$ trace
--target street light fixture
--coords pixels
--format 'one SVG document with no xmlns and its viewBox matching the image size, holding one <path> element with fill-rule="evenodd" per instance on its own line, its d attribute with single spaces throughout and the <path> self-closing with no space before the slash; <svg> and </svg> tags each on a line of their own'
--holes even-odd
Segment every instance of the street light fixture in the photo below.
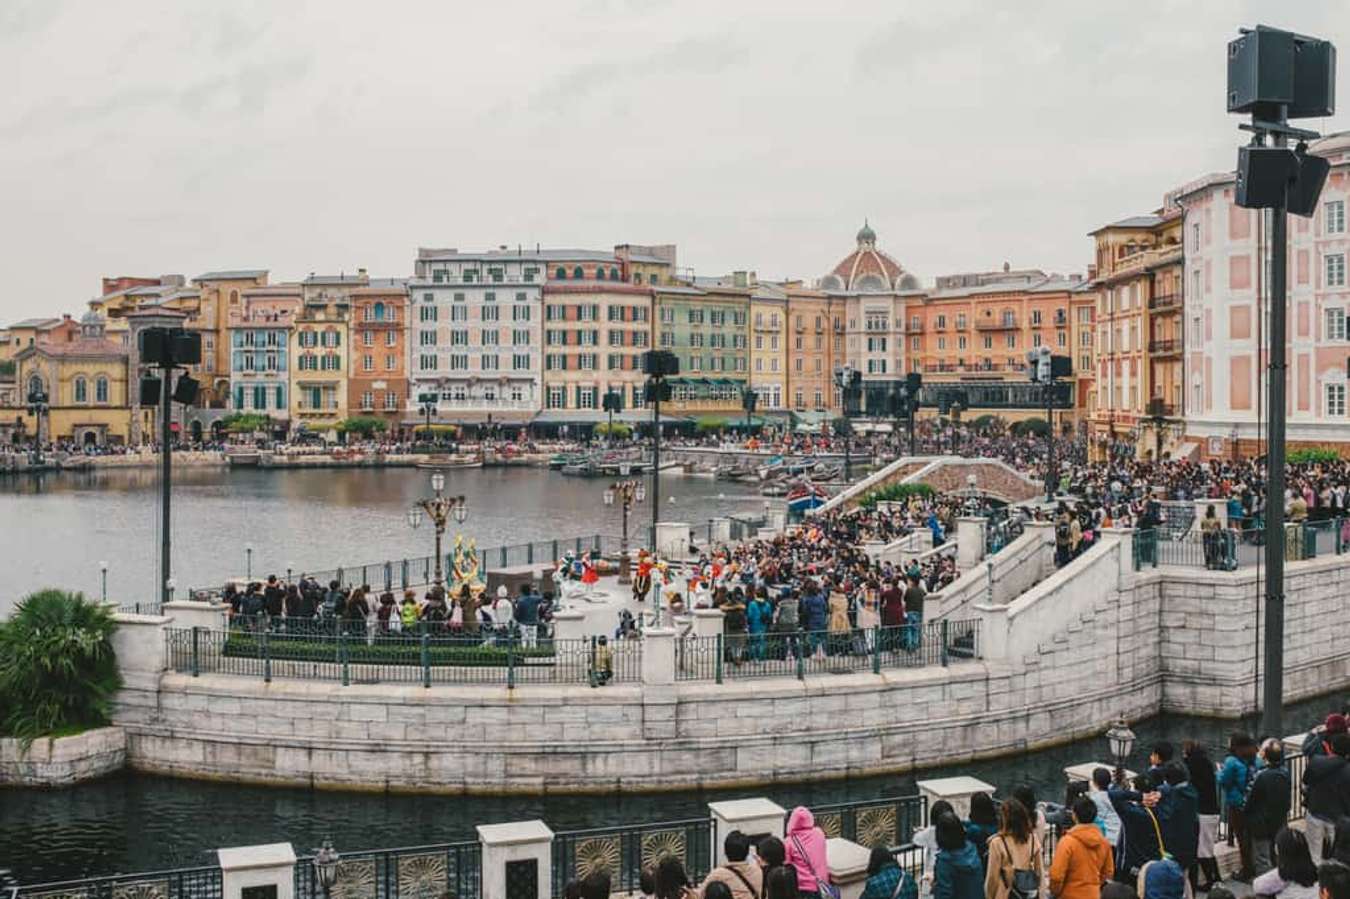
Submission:
<svg viewBox="0 0 1350 899">
<path fill-rule="evenodd" d="M 109 562 L 105 560 L 98 563 L 100 568 L 102 585 L 101 598 L 102 603 L 107 604 L 107 575 L 109 567 Z"/>
<path fill-rule="evenodd" d="M 631 583 L 631 561 L 629 555 L 629 517 L 632 506 L 645 500 L 646 491 L 642 482 L 638 480 L 623 480 L 612 484 L 603 491 L 602 498 L 605 506 L 613 506 L 618 502 L 622 509 L 622 530 L 620 564 L 618 581 L 621 585 Z"/>
<path fill-rule="evenodd" d="M 166 580 L 165 584 L 167 591 L 168 601 L 172 602 L 174 597 L 174 593 L 176 586 L 176 581 L 172 576 Z"/>
<path fill-rule="evenodd" d="M 424 514 L 429 517 L 435 528 L 435 563 L 433 587 L 444 596 L 444 587 L 442 541 L 447 522 L 451 517 L 458 523 L 463 523 L 467 518 L 467 502 L 464 496 L 444 497 L 445 477 L 442 471 L 437 471 L 432 474 L 431 483 L 435 496 L 419 500 L 408 510 L 407 519 L 411 527 L 415 529 L 420 526 Z"/>
<path fill-rule="evenodd" d="M 1105 735 L 1116 762 L 1115 779 L 1116 783 L 1123 785 L 1125 780 L 1124 766 L 1126 760 L 1132 751 L 1136 738 L 1134 733 L 1123 718 L 1118 718 Z"/>
<path fill-rule="evenodd" d="M 322 847 L 315 852 L 312 862 L 317 879 L 324 892 L 325 897 L 331 895 L 331 891 L 337 882 L 339 869 L 340 855 L 334 848 L 331 839 L 326 837 L 323 842 Z"/>
<path fill-rule="evenodd" d="M 252 558 L 253 552 L 253 546 L 250 544 L 246 544 L 245 548 L 246 554 L 246 578 L 251 581 Z"/>
</svg>

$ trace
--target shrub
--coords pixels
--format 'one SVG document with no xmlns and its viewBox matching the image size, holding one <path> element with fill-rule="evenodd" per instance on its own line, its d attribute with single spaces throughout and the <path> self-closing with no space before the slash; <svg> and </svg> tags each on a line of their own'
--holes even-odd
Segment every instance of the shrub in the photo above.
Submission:
<svg viewBox="0 0 1350 899">
<path fill-rule="evenodd" d="M 970 422 L 970 426 L 977 431 L 990 432 L 1001 432 L 1004 428 L 1004 420 L 998 416 L 990 414 L 982 414 Z"/>
<path fill-rule="evenodd" d="M 627 423 L 617 422 L 613 423 L 612 430 L 609 422 L 601 422 L 595 426 L 594 432 L 596 436 L 611 436 L 622 439 L 630 438 L 633 432 L 633 427 Z"/>
<path fill-rule="evenodd" d="M 935 491 L 930 485 L 923 483 L 892 483 L 866 494 L 859 502 L 860 507 L 871 510 L 879 501 L 901 501 L 906 500 L 913 496 L 928 497 L 932 496 Z"/>
<path fill-rule="evenodd" d="M 720 432 L 725 428 L 727 423 L 725 419 L 721 417 L 701 417 L 696 422 L 695 426 L 697 431 L 701 433 L 716 432 Z"/>
<path fill-rule="evenodd" d="M 1290 451 L 1287 456 L 1287 463 L 1292 464 L 1325 464 L 1340 461 L 1340 456 L 1338 452 L 1332 449 L 1321 447 L 1306 447 Z"/>
<path fill-rule="evenodd" d="M 361 437 L 369 437 L 376 434 L 385 432 L 388 428 L 387 422 L 378 418 L 366 416 L 358 416 L 344 419 L 337 423 L 336 430 L 341 434 L 351 434 Z"/>
<path fill-rule="evenodd" d="M 38 737 L 107 724 L 111 699 L 122 684 L 111 639 L 116 626 L 111 613 L 100 604 L 86 600 L 83 594 L 44 589 L 20 600 L 11 619 L 0 628 L 0 706 L 5 712 L 0 727 L 7 734 L 19 737 L 25 747 Z"/>
<path fill-rule="evenodd" d="M 266 431 L 270 429 L 270 420 L 268 416 L 254 413 L 235 413 L 221 419 L 220 423 L 222 428 L 229 433 L 250 433 L 258 431 Z"/>
<path fill-rule="evenodd" d="M 1012 423 L 1010 430 L 1011 434 L 1016 437 L 1030 436 L 1045 437 L 1049 431 L 1049 426 L 1045 419 L 1038 418 L 1030 418 Z"/>
</svg>

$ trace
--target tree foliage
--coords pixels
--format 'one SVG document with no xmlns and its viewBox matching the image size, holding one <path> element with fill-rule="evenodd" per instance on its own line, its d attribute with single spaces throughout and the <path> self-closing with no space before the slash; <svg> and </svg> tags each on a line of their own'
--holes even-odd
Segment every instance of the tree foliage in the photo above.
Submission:
<svg viewBox="0 0 1350 899">
<path fill-rule="evenodd" d="M 234 434 L 249 433 L 270 430 L 270 420 L 268 416 L 255 413 L 235 413 L 221 419 L 221 426 L 226 432 Z"/>
<path fill-rule="evenodd" d="M 863 509 L 871 509 L 880 501 L 902 501 L 914 496 L 929 497 L 933 495 L 935 491 L 931 486 L 925 483 L 897 483 L 888 484 L 868 493 L 858 502 Z"/>
<path fill-rule="evenodd" d="M 1287 456 L 1287 463 L 1292 464 L 1326 464 L 1340 461 L 1340 455 L 1336 450 L 1323 447 L 1306 447 L 1290 451 Z"/>
<path fill-rule="evenodd" d="M 612 432 L 609 422 L 601 422 L 596 425 L 594 430 L 595 436 L 611 436 L 622 439 L 626 439 L 632 436 L 633 431 L 633 427 L 629 424 L 622 422 L 615 422 L 612 427 Z"/>
<path fill-rule="evenodd" d="M 356 416 L 343 419 L 337 423 L 336 429 L 339 433 L 354 435 L 360 437 L 368 437 L 386 432 L 388 428 L 387 422 L 379 418 L 368 416 Z"/>
<path fill-rule="evenodd" d="M 726 419 L 722 417 L 705 416 L 698 419 L 695 424 L 696 430 L 700 433 L 719 432 L 725 429 L 727 425 Z"/>
<path fill-rule="evenodd" d="M 1043 437 L 1049 433 L 1049 425 L 1045 419 L 1034 417 L 1014 422 L 1009 430 L 1013 436 L 1018 437 L 1028 436 Z"/>
<path fill-rule="evenodd" d="M 26 747 L 37 737 L 107 724 L 111 701 L 121 684 L 111 637 L 117 628 L 110 610 L 80 594 L 51 589 L 32 593 L 19 602 L 12 617 L 0 627 L 0 731 L 19 738 Z"/>
</svg>

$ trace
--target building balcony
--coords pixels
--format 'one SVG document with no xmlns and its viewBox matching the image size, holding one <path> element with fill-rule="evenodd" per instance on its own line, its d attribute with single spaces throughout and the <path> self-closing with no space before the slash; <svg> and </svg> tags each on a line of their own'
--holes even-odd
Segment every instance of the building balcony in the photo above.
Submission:
<svg viewBox="0 0 1350 899">
<path fill-rule="evenodd" d="M 1183 349 L 1183 342 L 1179 339 L 1156 339 L 1150 340 L 1149 347 L 1149 351 L 1150 355 L 1163 357 L 1170 356 L 1180 356 Z"/>
<path fill-rule="evenodd" d="M 995 318 L 976 321 L 975 325 L 975 329 L 979 331 L 1015 330 L 1019 328 L 1019 324 L 1016 317 Z"/>
<path fill-rule="evenodd" d="M 1176 311 L 1181 308 L 1183 300 L 1182 294 L 1178 293 L 1169 293 L 1150 297 L 1148 306 L 1151 310 L 1164 311 Z"/>
</svg>

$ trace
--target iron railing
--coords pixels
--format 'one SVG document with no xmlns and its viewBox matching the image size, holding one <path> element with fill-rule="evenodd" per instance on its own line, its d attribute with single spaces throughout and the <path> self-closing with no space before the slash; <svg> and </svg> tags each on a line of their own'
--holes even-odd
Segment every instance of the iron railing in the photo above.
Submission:
<svg viewBox="0 0 1350 899">
<path fill-rule="evenodd" d="M 268 683 L 274 678 L 336 681 L 345 686 L 355 683 L 452 684 L 489 684 L 564 683 L 600 686 L 613 682 L 633 683 L 641 680 L 641 641 L 628 639 L 601 646 L 598 637 L 561 640 L 523 640 L 518 633 L 473 637 L 438 634 L 315 633 L 198 629 L 166 628 L 166 668 L 195 676 L 205 673 L 257 677 Z"/>
<path fill-rule="evenodd" d="M 1265 533 L 1259 528 L 1241 530 L 1228 528 L 1201 535 L 1199 540 L 1166 539 L 1166 534 L 1158 529 L 1139 530 L 1134 537 L 1134 570 L 1162 566 L 1199 567 L 1230 571 L 1256 565 L 1263 560 Z M 1287 524 L 1285 531 L 1285 559 L 1290 562 L 1315 558 L 1324 555 L 1341 555 L 1350 550 L 1350 516 Z"/>
<path fill-rule="evenodd" d="M 337 882 L 342 896 L 358 896 L 370 899 L 478 899 L 482 896 L 481 847 L 477 841 L 360 852 L 342 852 L 337 871 Z M 294 894 L 297 899 L 327 899 L 327 894 L 319 883 L 312 857 L 298 858 L 294 870 Z"/>
<path fill-rule="evenodd" d="M 938 665 L 980 657 L 980 619 L 952 621 L 944 619 L 923 624 L 840 631 L 811 631 L 723 634 L 681 637 L 676 644 L 676 679 L 680 681 L 715 681 L 767 677 L 794 677 L 801 679 L 810 674 L 831 674 Z"/>
<path fill-rule="evenodd" d="M 663 823 L 561 832 L 555 834 L 552 850 L 552 896 L 562 896 L 567 883 L 598 871 L 608 871 L 611 877 L 611 893 L 617 894 L 638 892 L 641 869 L 654 866 L 664 857 L 673 856 L 680 860 L 692 882 L 700 883 L 713 866 L 712 849 L 712 822 L 708 817 Z"/>
<path fill-rule="evenodd" d="M 341 566 L 323 570 L 299 568 L 284 572 L 288 580 L 305 575 L 326 587 L 335 580 L 342 588 L 354 588 L 366 585 L 384 591 L 431 584 L 435 568 L 435 555 L 428 555 Z M 606 556 L 619 554 L 622 540 L 619 536 L 593 534 L 584 536 L 530 542 L 477 550 L 481 564 L 480 575 L 485 577 L 488 571 L 525 565 L 542 565 L 554 563 L 569 551 L 579 556 L 585 552 Z M 218 595 L 223 591 L 225 585 L 212 585 L 194 588 L 188 592 L 191 598 Z M 453 570 L 453 553 L 447 553 L 443 561 L 443 571 L 448 581 Z M 271 574 L 282 575 L 282 571 L 268 569 L 258 571 L 257 581 Z M 638 528 L 632 536 L 635 547 L 639 538 L 646 535 Z"/>
<path fill-rule="evenodd" d="M 925 796 L 914 795 L 873 799 L 813 806 L 812 811 L 816 823 L 828 838 L 844 838 L 870 849 L 879 846 L 888 848 L 905 846 L 910 843 L 916 830 L 927 825 L 928 806 Z"/>
<path fill-rule="evenodd" d="M 222 899 L 222 872 L 218 866 L 211 866 L 134 874 L 87 878 L 19 887 L 15 899 L 132 899 Z"/>
</svg>

